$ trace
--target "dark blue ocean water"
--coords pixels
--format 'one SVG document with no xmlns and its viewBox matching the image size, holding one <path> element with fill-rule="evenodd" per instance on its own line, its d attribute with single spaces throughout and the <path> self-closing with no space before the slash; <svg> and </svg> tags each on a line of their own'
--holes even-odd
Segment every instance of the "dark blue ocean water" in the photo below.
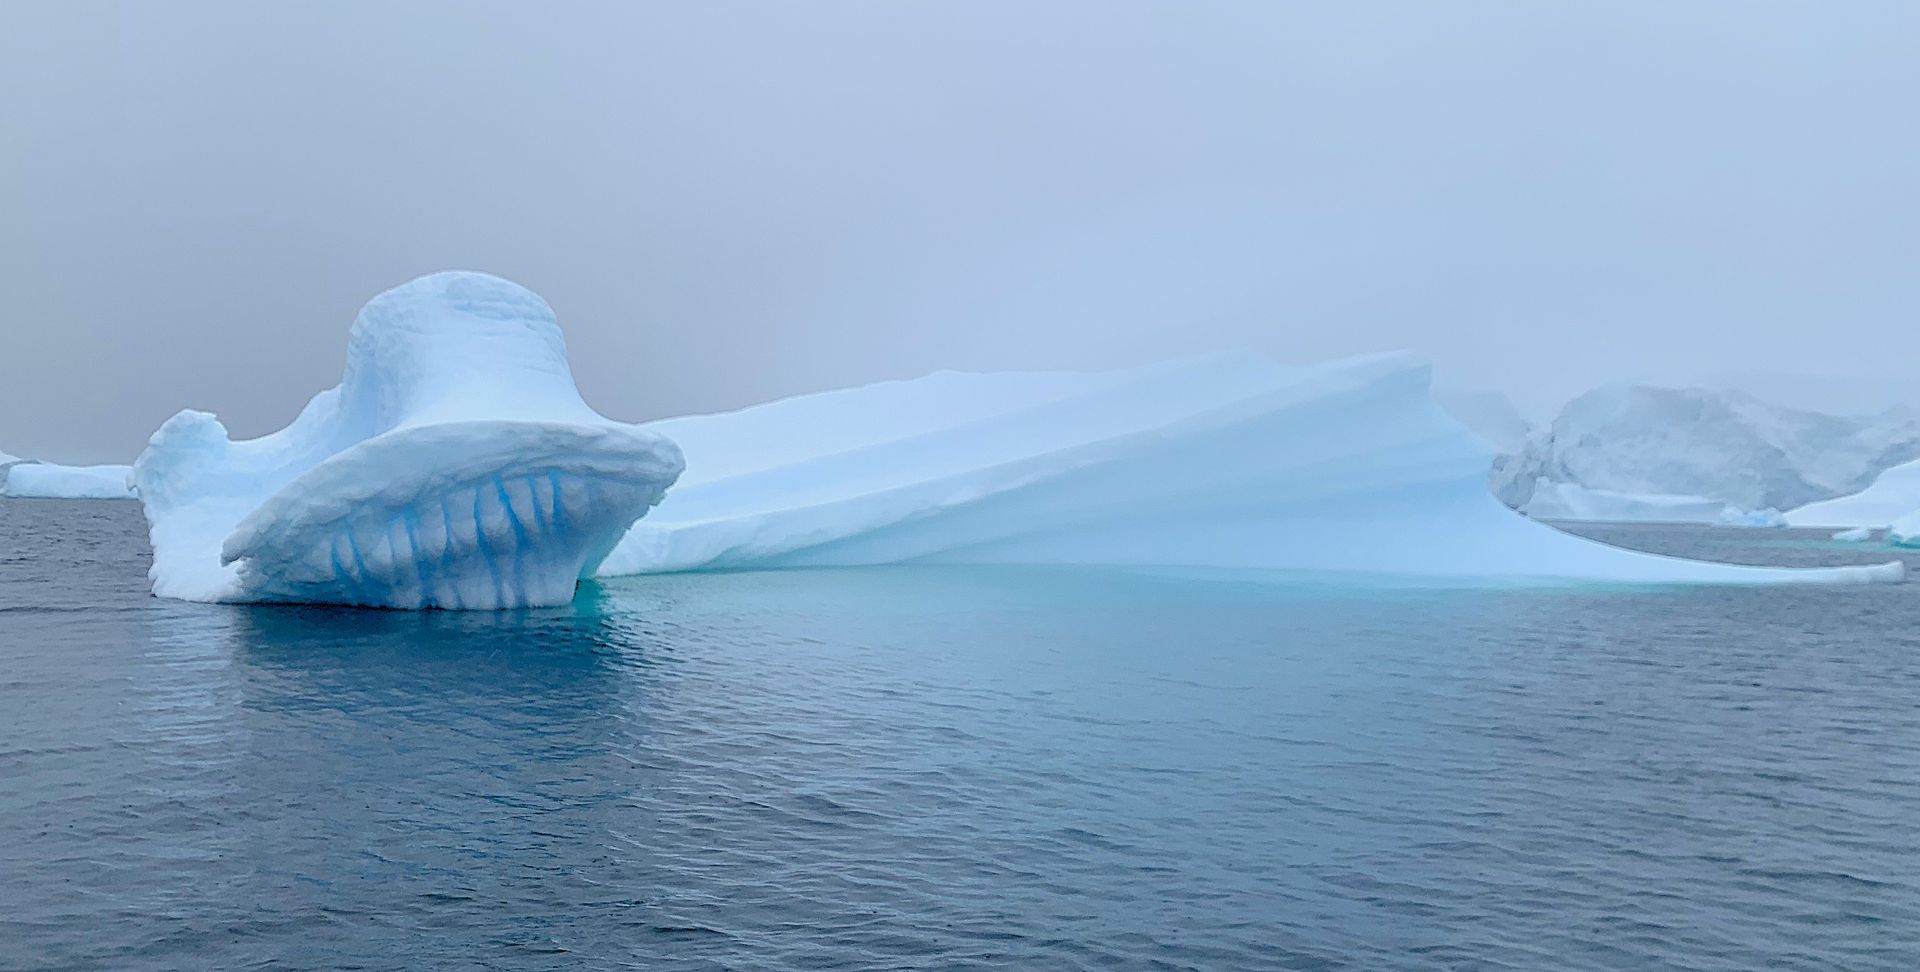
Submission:
<svg viewBox="0 0 1920 972">
<path fill-rule="evenodd" d="M 1256 585 L 1054 571 L 896 569 L 637 578 L 586 591 L 572 610 L 479 615 L 193 605 L 149 598 L 142 524 L 132 503 L 0 502 L 0 969 L 1429 969 L 1913 969 L 1920 951 L 1920 587 L 1483 592 Z M 1620 527 L 1595 533 L 1637 546 L 1761 563 L 1873 562 L 1891 554 L 1779 531 Z"/>
</svg>

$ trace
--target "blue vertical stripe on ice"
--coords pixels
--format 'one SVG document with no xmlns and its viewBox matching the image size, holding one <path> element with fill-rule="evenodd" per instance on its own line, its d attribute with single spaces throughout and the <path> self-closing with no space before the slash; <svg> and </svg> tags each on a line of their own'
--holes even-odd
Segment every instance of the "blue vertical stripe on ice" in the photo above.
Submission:
<svg viewBox="0 0 1920 972">
<path fill-rule="evenodd" d="M 574 386 L 559 329 L 547 304 L 518 285 L 481 273 L 443 273 L 415 280 L 369 301 L 352 326 L 343 383 L 316 396 L 288 428 L 255 440 L 232 442 L 213 415 L 183 411 L 161 427 L 135 465 L 134 476 L 152 528 L 155 594 L 188 599 L 320 602 L 403 608 L 498 608 L 564 604 L 630 525 L 658 500 L 682 468 L 675 445 L 656 434 L 605 419 L 584 404 Z"/>
<path fill-rule="evenodd" d="M 603 574 L 920 562 L 1062 564 L 1327 571 L 1466 579 L 1741 583 L 1897 581 L 1901 565 L 1790 570 L 1710 564 L 1626 551 L 1572 536 L 1520 517 L 1493 499 L 1483 486 L 1490 453 L 1430 403 L 1427 368 L 1412 356 L 1389 353 L 1300 368 L 1244 357 L 1211 357 L 1107 374 L 952 374 L 794 398 L 726 414 L 671 419 L 646 426 L 681 444 L 688 470 L 658 508 L 635 526 L 600 568 Z"/>
</svg>

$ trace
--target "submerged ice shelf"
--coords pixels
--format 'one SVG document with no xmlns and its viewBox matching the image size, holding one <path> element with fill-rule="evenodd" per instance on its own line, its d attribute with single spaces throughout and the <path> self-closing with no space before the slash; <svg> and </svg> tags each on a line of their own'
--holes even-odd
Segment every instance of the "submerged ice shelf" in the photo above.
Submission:
<svg viewBox="0 0 1920 972">
<path fill-rule="evenodd" d="M 155 594 L 195 600 L 301 601 L 406 608 L 498 608 L 564 604 L 630 525 L 659 499 L 681 470 L 680 452 L 661 436 L 600 417 L 581 400 L 572 380 L 560 331 L 546 303 L 519 286 L 481 273 L 442 273 L 415 280 L 369 301 L 352 326 L 342 384 L 316 395 L 288 428 L 258 439 L 234 442 L 211 414 L 185 410 L 161 426 L 133 468 L 152 532 Z"/>
<path fill-rule="evenodd" d="M 1108 373 L 939 374 L 635 426 L 607 420 L 580 400 L 551 309 L 523 287 L 484 274 L 444 272 L 376 296 L 354 321 L 342 384 L 316 396 L 285 430 L 235 443 L 212 415 L 186 410 L 157 430 L 132 472 L 152 530 L 155 594 L 195 600 L 301 601 L 407 608 L 497 608 L 565 604 L 583 575 L 904 563 L 1054 564 L 1422 576 L 1495 583 L 1552 581 L 1767 583 L 1899 580 L 1901 564 L 1797 570 L 1710 564 L 1627 551 L 1566 534 L 1508 511 L 1483 488 L 1491 452 L 1431 404 L 1427 367 L 1407 354 L 1375 355 L 1301 368 L 1249 357 L 1209 357 Z"/>
</svg>

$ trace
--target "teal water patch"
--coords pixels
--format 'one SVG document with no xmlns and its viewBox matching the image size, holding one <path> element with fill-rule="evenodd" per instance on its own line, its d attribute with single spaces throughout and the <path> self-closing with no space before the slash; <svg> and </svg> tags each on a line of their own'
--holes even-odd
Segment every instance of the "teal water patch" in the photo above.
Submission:
<svg viewBox="0 0 1920 972">
<path fill-rule="evenodd" d="M 1910 968 L 1920 963 L 1920 865 L 1909 823 L 1920 815 L 1920 601 L 1909 586 L 1460 589 L 1114 571 L 917 567 L 644 576 L 587 584 L 568 608 L 466 614 L 193 604 L 148 596 L 138 510 L 124 504 L 0 505 L 0 639 L 9 660 L 0 706 L 0 968 L 794 969 L 799 968 Z M 1751 544 L 1742 532 L 1639 530 L 1604 537 L 1679 556 L 1714 551 L 1795 567 L 1831 551 Z"/>
</svg>

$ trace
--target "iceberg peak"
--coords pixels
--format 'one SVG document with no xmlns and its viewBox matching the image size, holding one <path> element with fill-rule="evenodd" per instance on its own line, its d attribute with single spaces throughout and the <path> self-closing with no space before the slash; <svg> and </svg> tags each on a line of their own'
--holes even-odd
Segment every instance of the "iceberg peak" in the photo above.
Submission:
<svg viewBox="0 0 1920 972">
<path fill-rule="evenodd" d="M 155 594 L 199 600 L 302 601 L 388 607 L 494 608 L 557 605 L 571 599 L 576 581 L 594 570 L 632 523 L 657 503 L 684 466 L 678 448 L 664 437 L 599 415 L 582 400 L 573 381 L 560 328 L 547 302 L 515 283 L 479 272 L 431 274 L 382 293 L 364 307 L 350 329 L 347 364 L 340 386 L 318 393 L 287 428 L 259 439 L 233 442 L 215 416 L 184 410 L 159 428 L 133 468 L 156 554 L 152 575 Z"/>
</svg>

